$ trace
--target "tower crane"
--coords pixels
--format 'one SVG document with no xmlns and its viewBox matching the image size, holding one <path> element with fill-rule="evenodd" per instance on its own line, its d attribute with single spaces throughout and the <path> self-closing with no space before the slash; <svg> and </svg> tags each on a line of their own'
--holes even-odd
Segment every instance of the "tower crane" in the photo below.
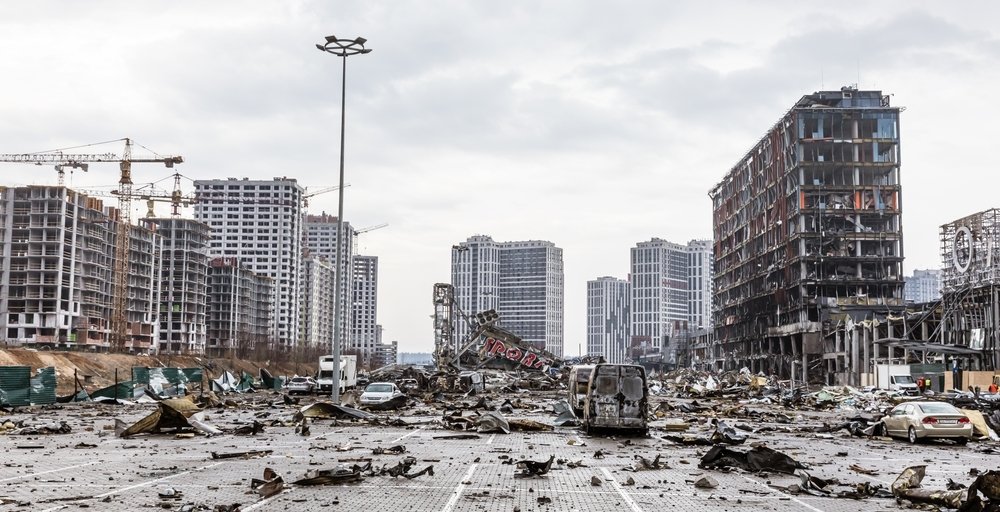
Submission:
<svg viewBox="0 0 1000 512">
<path fill-rule="evenodd" d="M 87 169 L 87 164 L 99 162 L 118 162 L 120 169 L 119 185 L 115 195 L 118 199 L 118 219 L 115 249 L 111 328 L 111 349 L 117 351 L 125 350 L 127 335 L 127 304 L 128 268 L 130 251 L 131 203 L 133 196 L 133 183 L 131 175 L 131 167 L 133 163 L 162 163 L 171 168 L 183 162 L 182 156 L 158 156 L 151 158 L 132 158 L 133 142 L 129 137 L 112 142 L 125 141 L 124 153 L 120 156 L 113 153 L 93 154 L 67 154 L 62 151 L 77 148 L 67 148 L 35 153 L 19 154 L 0 154 L 0 162 L 21 162 L 39 165 L 46 163 L 55 164 L 59 179 L 59 186 L 64 186 L 64 167 Z"/>
</svg>

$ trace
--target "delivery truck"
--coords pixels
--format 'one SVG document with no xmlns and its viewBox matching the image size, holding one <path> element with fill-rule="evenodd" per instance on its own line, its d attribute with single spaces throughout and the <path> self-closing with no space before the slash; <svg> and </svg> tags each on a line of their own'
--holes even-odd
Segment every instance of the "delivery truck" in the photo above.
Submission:
<svg viewBox="0 0 1000 512">
<path fill-rule="evenodd" d="M 875 366 L 876 382 L 878 388 L 902 393 L 908 395 L 919 395 L 919 390 L 916 381 L 912 376 L 908 365 L 900 365 L 880 364 Z"/>
<path fill-rule="evenodd" d="M 357 355 L 341 355 L 340 374 L 340 389 L 342 392 L 357 386 Z M 316 379 L 319 391 L 328 393 L 332 392 L 334 369 L 334 356 L 330 355 L 324 355 L 319 358 L 318 372 Z"/>
</svg>

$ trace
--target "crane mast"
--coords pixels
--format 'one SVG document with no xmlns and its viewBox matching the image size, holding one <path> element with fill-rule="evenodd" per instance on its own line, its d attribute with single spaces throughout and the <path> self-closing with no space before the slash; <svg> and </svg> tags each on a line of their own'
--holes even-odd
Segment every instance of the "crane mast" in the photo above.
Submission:
<svg viewBox="0 0 1000 512">
<path fill-rule="evenodd" d="M 120 162 L 120 177 L 118 191 L 119 206 L 113 277 L 113 291 L 110 346 L 113 351 L 119 352 L 124 351 L 128 337 L 127 299 L 128 291 L 129 259 L 131 244 L 130 236 L 131 218 L 131 205 L 133 185 L 131 177 L 131 153 L 132 147 L 131 140 L 126 137 L 124 154 Z"/>
</svg>

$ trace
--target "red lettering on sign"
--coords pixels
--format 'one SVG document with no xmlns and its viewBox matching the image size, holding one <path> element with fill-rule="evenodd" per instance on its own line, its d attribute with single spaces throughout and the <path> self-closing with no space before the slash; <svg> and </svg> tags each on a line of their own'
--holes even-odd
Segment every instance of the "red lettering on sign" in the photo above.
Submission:
<svg viewBox="0 0 1000 512">
<path fill-rule="evenodd" d="M 494 340 L 494 346 L 489 350 L 490 355 L 495 356 L 506 351 L 506 347 L 504 343 L 499 340 Z"/>
<path fill-rule="evenodd" d="M 532 352 L 528 352 L 523 356 L 525 357 L 521 360 L 521 364 L 525 366 L 530 368 L 537 358 L 537 354 Z"/>
<path fill-rule="evenodd" d="M 522 351 L 516 347 L 510 347 L 505 354 L 506 358 L 512 361 L 520 361 L 523 355 Z"/>
</svg>

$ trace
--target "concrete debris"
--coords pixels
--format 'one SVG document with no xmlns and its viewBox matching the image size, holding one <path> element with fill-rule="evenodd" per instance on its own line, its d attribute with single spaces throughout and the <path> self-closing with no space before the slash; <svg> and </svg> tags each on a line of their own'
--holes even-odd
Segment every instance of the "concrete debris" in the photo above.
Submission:
<svg viewBox="0 0 1000 512">
<path fill-rule="evenodd" d="M 595 475 L 591 477 L 591 485 L 594 486 L 601 486 L 603 482 L 602 482 L 601 478 Z"/>
<path fill-rule="evenodd" d="M 9 421 L 0 423 L 0 435 L 6 434 L 11 435 L 36 435 L 67 434 L 72 432 L 72 428 L 64 421 L 57 421 L 35 424 L 27 424 L 27 420 L 22 420 L 16 423 Z"/>
<path fill-rule="evenodd" d="M 719 484 L 717 480 L 716 480 L 710 476 L 705 476 L 700 478 L 694 482 L 694 486 L 698 488 L 707 489 L 713 489 L 717 488 Z"/>
<path fill-rule="evenodd" d="M 957 490 L 953 491 L 924 489 L 919 486 L 925 476 L 926 465 L 907 467 L 891 485 L 892 492 L 895 497 L 917 503 L 923 503 L 951 508 L 959 508 L 964 500 L 963 499 L 966 494 L 966 490 Z"/>
<path fill-rule="evenodd" d="M 511 431 L 511 426 L 507 420 L 497 412 L 492 411 L 488 411 L 476 420 L 476 425 L 478 433 L 484 433 L 501 432 L 508 435 Z"/>
<path fill-rule="evenodd" d="M 630 469 L 633 471 L 658 470 L 663 469 L 669 469 L 669 466 L 660 462 L 661 454 L 657 454 L 652 461 L 640 455 L 635 456 L 636 461 L 632 465 Z"/>
</svg>

